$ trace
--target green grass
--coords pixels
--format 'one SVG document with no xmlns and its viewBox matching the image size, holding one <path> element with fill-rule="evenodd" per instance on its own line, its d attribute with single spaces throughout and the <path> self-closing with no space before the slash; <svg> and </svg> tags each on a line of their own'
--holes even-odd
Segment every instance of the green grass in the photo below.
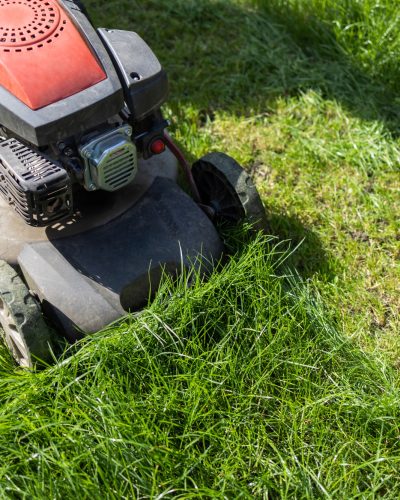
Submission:
<svg viewBox="0 0 400 500">
<path fill-rule="evenodd" d="M 272 239 L 260 236 L 251 242 L 245 228 L 227 236 L 232 252 L 229 262 L 206 283 L 196 280 L 193 287 L 166 282 L 162 291 L 144 312 L 85 340 L 79 350 L 66 354 L 64 361 L 38 374 L 17 371 L 5 351 L 0 351 L 0 492 L 4 498 L 192 498 L 287 498 L 398 498 L 400 494 L 399 364 L 400 354 L 400 221 L 399 133 L 400 129 L 400 16 L 395 2 L 387 0 L 213 0 L 86 1 L 96 25 L 136 30 L 150 43 L 171 76 L 171 97 L 165 111 L 172 123 L 171 132 L 193 159 L 210 150 L 223 150 L 239 159 L 253 176 L 265 202 Z M 285 250 L 300 245 L 294 253 Z"/>
<path fill-rule="evenodd" d="M 368 356 L 346 338 L 309 288 L 284 272 L 282 250 L 265 237 L 248 243 L 242 239 L 234 244 L 239 249 L 220 272 L 214 274 L 207 284 L 197 279 L 189 290 L 184 279 L 175 286 L 167 283 L 153 304 L 141 315 L 85 341 L 76 355 L 36 376 L 2 370 L 0 428 L 1 476 L 4 495 L 49 498 L 132 497 L 214 497 L 293 496 L 361 497 L 385 494 L 396 499 L 399 488 L 399 401 L 397 376 L 381 359 Z"/>
</svg>

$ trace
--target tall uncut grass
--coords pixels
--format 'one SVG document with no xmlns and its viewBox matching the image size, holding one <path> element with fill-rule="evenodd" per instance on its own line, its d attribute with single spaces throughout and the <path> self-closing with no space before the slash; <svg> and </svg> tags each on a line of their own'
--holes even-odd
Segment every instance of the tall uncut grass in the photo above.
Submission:
<svg viewBox="0 0 400 500">
<path fill-rule="evenodd" d="M 333 317 L 328 319 L 317 297 L 313 297 L 306 285 L 284 271 L 285 254 L 270 239 L 261 236 L 250 242 L 240 235 L 233 239 L 234 252 L 227 264 L 204 283 L 196 276 L 190 289 L 184 277 L 176 284 L 166 281 L 155 302 L 141 314 L 84 341 L 75 355 L 40 373 L 9 372 L 6 358 L 1 358 L 0 399 L 0 484 L 4 496 L 56 498 L 199 497 L 229 498 L 262 496 L 333 497 L 385 495 L 396 497 L 399 490 L 399 400 L 394 373 L 377 359 L 370 359 L 343 337 Z"/>
</svg>

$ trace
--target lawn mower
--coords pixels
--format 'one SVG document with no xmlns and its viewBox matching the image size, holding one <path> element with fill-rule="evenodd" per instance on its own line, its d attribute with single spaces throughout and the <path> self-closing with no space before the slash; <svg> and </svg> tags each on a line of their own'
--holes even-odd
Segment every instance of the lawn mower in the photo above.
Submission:
<svg viewBox="0 0 400 500">
<path fill-rule="evenodd" d="M 69 0 L 0 0 L 0 282 L 0 320 L 4 340 L 18 364 L 29 368 L 40 362 L 51 361 L 56 334 L 73 343 L 82 336 L 99 330 L 130 312 L 142 308 L 156 290 L 164 273 L 175 275 L 191 265 L 205 273 L 222 257 L 224 248 L 216 227 L 224 223 L 235 223 L 247 217 L 256 223 L 264 218 L 262 203 L 251 179 L 235 160 L 222 153 L 209 153 L 191 166 L 166 131 L 168 124 L 160 110 L 168 95 L 168 77 L 155 55 L 137 33 L 114 29 L 94 29 L 81 2 Z M 185 174 L 191 197 L 177 183 L 179 164 Z"/>
</svg>

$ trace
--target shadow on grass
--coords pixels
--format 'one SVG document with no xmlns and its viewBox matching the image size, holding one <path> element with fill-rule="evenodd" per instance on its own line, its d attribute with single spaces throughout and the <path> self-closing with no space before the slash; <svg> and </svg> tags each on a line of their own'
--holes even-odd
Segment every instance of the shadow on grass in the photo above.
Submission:
<svg viewBox="0 0 400 500">
<path fill-rule="evenodd" d="M 400 75 L 400 66 L 394 63 L 394 55 L 385 53 L 372 76 L 367 68 L 372 66 L 372 58 L 376 61 L 378 49 L 374 47 L 374 42 L 361 42 L 367 35 L 368 27 L 357 28 L 365 21 L 365 13 L 361 4 L 354 2 L 346 4 L 345 17 L 338 15 L 337 21 L 334 14 L 330 13 L 328 21 L 318 17 L 318 13 L 312 12 L 312 6 L 304 8 L 303 12 L 287 6 L 283 8 L 274 6 L 274 2 L 258 1 L 262 15 L 281 26 L 281 30 L 288 34 L 302 54 L 304 68 L 310 71 L 311 78 L 304 84 L 301 76 L 293 78 L 294 91 L 312 89 L 320 91 L 325 98 L 337 100 L 352 113 L 362 119 L 382 122 L 393 135 L 397 136 L 400 131 L 400 106 L 398 98 Z M 362 45 L 364 52 L 371 48 L 370 60 L 365 70 L 360 67 L 361 63 L 347 53 L 332 28 L 333 21 L 349 27 L 347 38 L 349 49 L 360 54 Z M 337 1 L 339 9 L 341 3 Z"/>
<path fill-rule="evenodd" d="M 295 268 L 303 279 L 311 278 L 316 273 L 323 275 L 325 280 L 332 281 L 336 275 L 336 261 L 332 256 L 327 254 L 323 244 L 317 234 L 307 227 L 296 217 L 283 214 L 275 213 L 267 209 L 268 228 L 269 232 L 283 241 L 287 241 L 289 246 L 290 256 L 287 261 L 290 268 Z"/>
<path fill-rule="evenodd" d="M 399 134 L 400 107 L 390 81 L 396 81 L 396 75 L 386 76 L 382 67 L 379 81 L 364 71 L 344 52 L 330 26 L 315 15 L 305 14 L 288 6 L 280 7 L 278 2 L 259 2 L 263 7 L 250 9 L 226 1 L 202 0 L 169 0 L 138 2 L 130 0 L 111 0 L 101 7 L 98 0 L 88 0 L 87 5 L 95 23 L 138 31 L 151 46 L 167 70 L 171 84 L 170 104 L 179 121 L 179 104 L 189 103 L 197 109 L 199 123 L 212 116 L 217 109 L 240 115 L 253 115 L 273 111 L 274 101 L 278 98 L 298 95 L 311 89 L 320 92 L 325 98 L 338 100 L 355 115 L 363 119 L 382 121 L 391 133 Z M 358 17 L 353 6 L 352 16 Z"/>
<path fill-rule="evenodd" d="M 256 116 L 260 114 L 273 113 L 276 100 L 298 95 L 311 89 L 318 92 L 325 98 L 337 100 L 353 114 L 363 119 L 381 121 L 394 136 L 399 132 L 400 106 L 396 103 L 395 94 L 389 84 L 377 81 L 360 68 L 345 54 L 328 25 L 316 17 L 308 17 L 289 7 L 279 7 L 277 2 L 260 3 L 263 7 L 250 9 L 227 1 L 201 0 L 150 0 L 143 2 L 128 0 L 111 0 L 104 5 L 97 0 L 88 0 L 87 5 L 95 24 L 137 31 L 150 44 L 169 74 L 171 89 L 169 105 L 173 114 L 173 120 L 189 137 L 191 132 L 186 127 L 188 108 L 192 110 L 199 128 L 214 117 L 216 111 L 223 111 L 236 116 Z M 307 277 L 320 270 L 329 280 L 333 275 L 332 268 L 317 235 L 303 225 L 298 219 L 275 213 L 268 210 L 270 232 L 281 238 L 291 240 L 294 246 L 303 241 L 292 259 L 299 272 Z"/>
</svg>

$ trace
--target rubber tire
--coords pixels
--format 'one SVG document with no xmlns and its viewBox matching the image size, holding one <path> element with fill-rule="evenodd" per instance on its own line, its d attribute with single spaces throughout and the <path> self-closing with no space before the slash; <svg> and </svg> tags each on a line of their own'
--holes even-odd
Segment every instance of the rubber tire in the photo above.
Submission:
<svg viewBox="0 0 400 500">
<path fill-rule="evenodd" d="M 2 337 L 17 363 L 24 368 L 31 368 L 51 361 L 53 332 L 46 323 L 42 314 L 39 303 L 30 293 L 27 287 L 18 274 L 7 262 L 0 260 L 0 306 L 2 306 L 2 310 L 7 311 L 12 319 L 14 327 L 20 335 L 25 345 L 26 349 L 25 358 L 18 355 L 15 345 L 6 335 L 3 325 L 5 315 L 1 312 L 0 316 L 0 332 Z"/>
<path fill-rule="evenodd" d="M 255 230 L 262 230 L 266 228 L 265 215 L 265 210 L 263 204 L 256 188 L 251 178 L 239 163 L 231 157 L 222 152 L 213 152 L 204 156 L 194 163 L 192 170 L 192 174 L 198 188 L 202 202 L 206 205 L 212 203 L 210 199 L 210 193 L 207 192 L 207 184 L 204 183 L 204 175 L 209 176 L 209 181 L 214 176 L 215 180 L 223 182 L 233 203 L 236 203 L 237 207 L 236 213 L 231 218 L 224 220 L 224 213 L 216 214 L 216 220 L 219 222 L 234 224 L 238 223 L 242 220 L 247 220 L 252 223 Z"/>
</svg>

